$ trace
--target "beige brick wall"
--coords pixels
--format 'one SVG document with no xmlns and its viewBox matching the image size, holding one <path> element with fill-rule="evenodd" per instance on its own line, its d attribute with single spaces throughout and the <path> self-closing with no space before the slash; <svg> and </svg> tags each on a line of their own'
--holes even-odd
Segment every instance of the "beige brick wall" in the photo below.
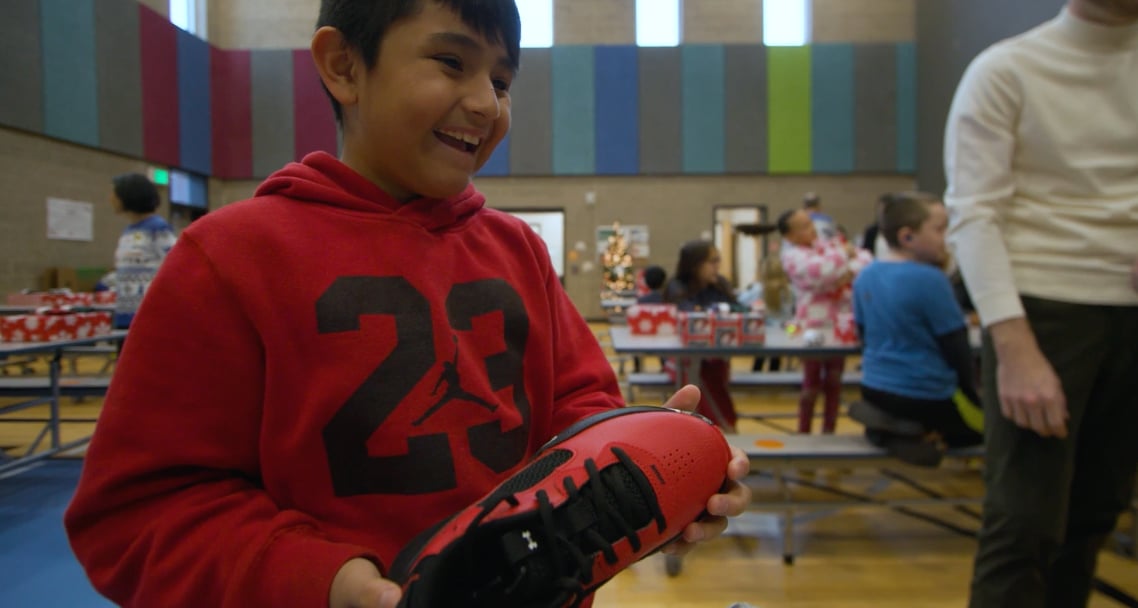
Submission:
<svg viewBox="0 0 1138 608">
<path fill-rule="evenodd" d="M 303 48 L 308 46 L 319 14 L 320 0 L 209 0 L 208 10 L 209 30 L 208 40 L 216 46 L 228 49 Z"/>
<path fill-rule="evenodd" d="M 766 204 L 772 221 L 784 210 L 799 206 L 803 192 L 816 191 L 822 196 L 825 209 L 853 235 L 860 233 L 871 220 L 874 201 L 884 191 L 913 189 L 913 178 L 894 176 L 862 176 L 846 177 L 824 176 L 736 176 L 718 177 L 676 176 L 651 178 L 629 177 L 610 177 L 484 178 L 477 180 L 477 185 L 487 196 L 489 205 L 496 208 L 561 209 L 566 213 L 566 251 L 579 241 L 586 243 L 587 253 L 580 259 L 593 261 L 594 267 L 590 270 L 567 263 L 566 289 L 582 314 L 590 318 L 602 318 L 598 294 L 601 277 L 595 250 L 595 231 L 598 226 L 609 226 L 616 219 L 627 225 L 649 225 L 650 231 L 651 263 L 674 269 L 679 248 L 685 241 L 701 238 L 701 232 L 713 229 L 713 209 L 717 206 L 748 204 Z M 239 200 L 252 195 L 256 182 L 228 182 L 222 197 L 227 201 Z M 585 205 L 585 194 L 596 192 L 596 204 Z"/>
<path fill-rule="evenodd" d="M 161 15 L 168 17 L 169 15 L 169 0 L 139 0 L 140 3 L 150 8 Z"/>
<path fill-rule="evenodd" d="M 916 40 L 916 0 L 813 0 L 813 41 L 818 43 L 837 42 L 899 42 Z"/>
<path fill-rule="evenodd" d="M 109 202 L 112 176 L 127 172 L 145 172 L 147 165 L 143 162 L 0 127 L 0 184 L 4 184 L 4 202 L 0 206 L 0 295 L 26 288 L 37 288 L 40 276 L 46 268 L 54 266 L 87 267 L 111 267 L 118 238 L 127 221 L 125 217 L 113 213 Z M 94 240 L 89 242 L 46 239 L 46 199 L 50 197 L 93 203 Z M 159 212 L 166 216 L 169 206 L 164 203 Z"/>
<path fill-rule="evenodd" d="M 560 45 L 580 44 L 584 45 L 603 44 L 635 44 L 636 34 L 635 0 L 554 0 L 554 43 Z"/>
<path fill-rule="evenodd" d="M 762 0 L 685 0 L 683 4 L 683 18 L 681 36 L 684 43 L 759 43 L 762 38 Z"/>
</svg>

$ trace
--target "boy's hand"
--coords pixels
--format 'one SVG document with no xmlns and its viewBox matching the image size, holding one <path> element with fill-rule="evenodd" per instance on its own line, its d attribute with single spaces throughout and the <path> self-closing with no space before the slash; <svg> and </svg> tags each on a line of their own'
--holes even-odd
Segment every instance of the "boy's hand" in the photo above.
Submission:
<svg viewBox="0 0 1138 608">
<path fill-rule="evenodd" d="M 402 597 L 401 587 L 392 581 L 383 578 L 375 564 L 369 560 L 361 558 L 350 559 L 343 565 L 334 578 L 330 592 L 329 603 L 330 608 L 395 608 Z"/>
<path fill-rule="evenodd" d="M 737 516 L 743 513 L 751 500 L 751 489 L 739 482 L 749 473 L 749 460 L 741 448 L 731 447 L 732 457 L 726 472 L 728 480 L 722 492 L 709 498 L 707 504 L 708 516 L 686 527 L 680 538 L 660 549 L 663 553 L 671 555 L 682 555 L 687 552 L 697 543 L 712 539 L 722 534 L 727 525 L 726 517 Z M 700 396 L 698 388 L 688 384 L 670 398 L 664 406 L 693 412 L 698 405 Z"/>
</svg>

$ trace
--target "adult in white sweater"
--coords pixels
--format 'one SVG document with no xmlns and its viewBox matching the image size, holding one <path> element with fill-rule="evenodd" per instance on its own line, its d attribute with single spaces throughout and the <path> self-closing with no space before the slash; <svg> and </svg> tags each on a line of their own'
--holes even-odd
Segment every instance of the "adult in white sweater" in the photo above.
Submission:
<svg viewBox="0 0 1138 608">
<path fill-rule="evenodd" d="M 951 214 L 950 242 L 985 328 L 984 377 L 987 494 L 971 592 L 971 608 L 1086 606 L 1100 549 L 1132 495 L 1138 448 L 1138 0 L 1071 0 L 1056 19 L 989 48 L 974 60 L 959 85 L 947 122 L 945 163 L 949 186 L 945 198 Z"/>
</svg>

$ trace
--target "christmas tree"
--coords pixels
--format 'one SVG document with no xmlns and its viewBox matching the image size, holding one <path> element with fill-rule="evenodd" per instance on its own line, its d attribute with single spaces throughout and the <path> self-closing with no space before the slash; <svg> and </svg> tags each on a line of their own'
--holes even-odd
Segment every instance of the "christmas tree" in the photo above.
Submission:
<svg viewBox="0 0 1138 608">
<path fill-rule="evenodd" d="M 613 222 L 613 233 L 607 237 L 606 249 L 602 253 L 603 280 L 605 290 L 612 293 L 632 292 L 635 287 L 635 279 L 632 266 L 633 262 L 629 249 L 627 239 L 621 227 L 619 222 Z"/>
</svg>

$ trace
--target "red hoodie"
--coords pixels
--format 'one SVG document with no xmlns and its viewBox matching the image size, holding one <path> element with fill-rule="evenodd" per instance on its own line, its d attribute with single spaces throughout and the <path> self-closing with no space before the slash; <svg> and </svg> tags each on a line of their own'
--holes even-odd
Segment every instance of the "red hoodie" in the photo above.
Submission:
<svg viewBox="0 0 1138 608">
<path fill-rule="evenodd" d="M 333 575 L 349 558 L 366 556 L 385 566 L 417 532 L 472 503 L 522 466 L 549 437 L 581 417 L 623 404 L 616 379 L 594 337 L 560 286 L 542 241 L 523 221 L 484 207 L 484 197 L 471 186 L 452 199 L 398 202 L 328 154 L 315 153 L 267 178 L 253 198 L 213 212 L 186 229 L 150 287 L 130 332 L 87 455 L 82 479 L 64 520 L 75 552 L 99 592 L 125 607 L 326 606 Z"/>
</svg>

